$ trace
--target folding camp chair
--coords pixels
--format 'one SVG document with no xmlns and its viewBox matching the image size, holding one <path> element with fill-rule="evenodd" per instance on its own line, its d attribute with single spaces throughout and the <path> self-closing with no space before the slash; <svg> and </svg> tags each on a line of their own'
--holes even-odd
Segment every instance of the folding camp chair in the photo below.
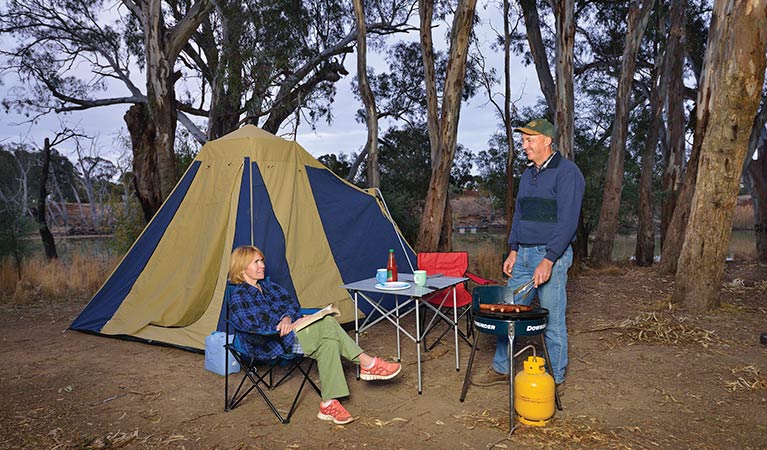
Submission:
<svg viewBox="0 0 767 450">
<path fill-rule="evenodd" d="M 429 285 L 428 277 L 448 276 L 453 277 L 465 277 L 474 283 L 481 285 L 498 284 L 495 281 L 483 278 L 468 271 L 468 252 L 426 252 L 418 254 L 418 269 L 427 271 L 427 286 Z M 472 333 L 471 318 L 471 309 L 472 295 L 468 292 L 466 282 L 455 286 L 455 306 L 460 309 L 457 322 L 464 318 L 466 319 L 466 331 L 458 330 L 460 337 L 466 342 L 471 345 L 468 338 Z M 452 288 L 438 291 L 423 299 L 438 309 L 453 309 L 453 301 Z M 425 330 L 423 342 L 425 351 L 431 350 L 452 328 L 452 324 L 441 333 L 431 344 L 427 345 L 425 336 L 429 334 L 439 322 L 439 320 L 446 322 L 445 315 L 451 318 L 452 314 L 441 315 L 435 312 L 424 329 Z M 423 316 L 424 323 L 427 319 L 428 309 Z"/>
<path fill-rule="evenodd" d="M 237 329 L 230 319 L 229 300 L 233 286 L 228 284 L 225 292 L 226 324 L 226 335 L 230 336 L 230 329 L 234 330 L 234 340 L 225 344 L 226 352 L 226 367 L 229 367 L 229 352 L 236 359 L 244 372 L 241 381 L 230 398 L 229 393 L 229 373 L 227 369 L 225 384 L 225 411 L 229 411 L 237 407 L 246 396 L 255 388 L 281 423 L 287 424 L 296 408 L 298 400 L 307 381 L 319 395 L 320 389 L 309 376 L 315 361 L 300 354 L 292 353 L 284 354 L 270 360 L 258 360 L 242 351 L 238 340 L 245 334 L 256 335 L 261 339 L 280 339 L 279 333 L 275 331 L 267 334 L 257 334 Z M 267 394 L 278 387 L 292 375 L 297 370 L 301 375 L 301 382 L 290 407 L 284 417 Z M 317 309 L 301 309 L 302 314 L 310 314 Z M 262 366 L 266 369 L 260 373 L 257 366 Z M 281 377 L 274 372 L 283 370 Z M 246 381 L 250 381 L 250 385 L 246 385 Z"/>
</svg>

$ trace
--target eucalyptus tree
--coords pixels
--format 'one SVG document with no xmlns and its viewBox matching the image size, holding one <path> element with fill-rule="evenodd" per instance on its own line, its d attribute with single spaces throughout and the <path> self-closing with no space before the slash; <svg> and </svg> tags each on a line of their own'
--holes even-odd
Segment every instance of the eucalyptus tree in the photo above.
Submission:
<svg viewBox="0 0 767 450">
<path fill-rule="evenodd" d="M 641 158 L 642 164 L 637 215 L 638 220 L 635 258 L 637 265 L 648 266 L 654 263 L 655 243 L 655 229 L 653 195 L 657 150 L 663 125 L 663 111 L 665 106 L 667 111 L 669 134 L 669 144 L 663 145 L 666 168 L 663 172 L 671 177 L 663 177 L 664 182 L 671 182 L 684 153 L 684 140 L 680 141 L 678 136 L 684 127 L 684 117 L 683 104 L 677 105 L 676 101 L 681 101 L 683 92 L 673 95 L 673 100 L 667 101 L 672 84 L 678 90 L 681 79 L 682 38 L 684 27 L 684 11 L 687 0 L 671 0 L 668 12 L 664 1 L 659 2 L 652 28 L 654 37 L 650 39 L 655 66 L 651 69 L 650 83 L 646 86 L 640 79 L 636 85 L 649 101 L 649 122 Z"/>
<path fill-rule="evenodd" d="M 114 5 L 102 0 L 15 0 L 7 3 L 7 9 L 0 14 L 0 32 L 12 34 L 18 43 L 15 49 L 2 52 L 6 59 L 5 70 L 15 70 L 33 84 L 32 93 L 22 92 L 14 99 L 17 106 L 28 106 L 38 114 L 50 112 L 62 113 L 116 104 L 135 104 L 125 117 L 132 139 L 137 194 L 147 219 L 151 217 L 175 185 L 177 178 L 174 145 L 177 116 L 175 85 L 181 74 L 176 64 L 182 50 L 192 33 L 207 15 L 211 6 L 210 0 L 197 0 L 174 19 L 164 12 L 162 0 L 124 0 Z M 137 86 L 130 75 L 136 63 L 144 72 L 144 91 Z M 120 83 L 126 95 L 116 95 L 112 81 Z M 86 67 L 90 74 L 83 74 L 80 66 Z"/>
<path fill-rule="evenodd" d="M 0 28 L 21 42 L 15 50 L 4 53 L 8 59 L 5 69 L 18 71 L 34 83 L 33 95 L 23 91 L 16 99 L 15 106 L 28 106 L 37 113 L 73 111 L 115 104 L 134 105 L 125 116 L 132 143 L 134 183 L 146 220 L 152 216 L 177 180 L 177 163 L 172 151 L 177 119 L 201 142 L 221 135 L 244 123 L 256 123 L 274 134 L 300 108 L 312 121 L 332 117 L 330 106 L 335 90 L 333 84 L 346 74 L 342 58 L 353 50 L 356 34 L 351 6 L 341 1 L 217 1 L 213 15 L 208 13 L 213 6 L 208 0 L 160 2 L 155 0 L 136 3 L 126 0 L 113 6 L 101 0 L 14 0 L 3 13 Z M 414 2 L 410 1 L 376 2 L 376 19 L 367 26 L 368 32 L 380 36 L 412 28 L 406 24 Z M 137 67 L 146 74 L 146 86 L 140 87 L 131 74 Z M 207 131 L 193 120 L 194 116 L 208 119 Z M 73 67 L 89 67 L 90 74 L 77 73 Z M 127 95 L 115 95 L 121 87 Z"/>
<path fill-rule="evenodd" d="M 661 200 L 661 217 L 660 236 L 662 245 L 664 245 L 667 229 L 673 213 L 683 177 L 684 162 L 686 151 L 685 131 L 686 117 L 684 105 L 685 95 L 684 75 L 685 59 L 685 43 L 688 42 L 686 28 L 686 18 L 687 0 L 671 0 L 669 16 L 669 26 L 664 66 L 663 71 L 667 77 L 668 83 L 666 87 L 666 108 L 667 130 L 666 137 L 663 143 L 663 171 L 662 178 L 664 195 Z"/>
<path fill-rule="evenodd" d="M 627 17 L 627 25 L 624 49 L 621 59 L 621 66 L 616 95 L 615 109 L 616 123 L 613 128 L 610 143 L 610 152 L 607 170 L 605 177 L 604 194 L 600 214 L 600 218 L 595 235 L 590 257 L 591 263 L 597 266 L 610 262 L 618 221 L 618 216 L 620 205 L 625 155 L 626 137 L 630 104 L 630 97 L 636 64 L 636 58 L 655 0 L 632 1 Z"/>
<path fill-rule="evenodd" d="M 380 165 L 382 190 L 394 218 L 406 237 L 411 242 L 418 237 L 420 212 L 424 206 L 424 200 L 430 187 L 430 175 L 432 171 L 428 130 L 424 122 L 413 126 L 405 125 L 399 128 L 389 128 L 380 139 Z M 449 189 L 454 193 L 473 186 L 472 161 L 473 156 L 469 150 L 457 143 L 454 161 L 449 174 Z"/>
<path fill-rule="evenodd" d="M 470 37 L 473 28 L 476 4 L 476 0 L 459 0 L 455 10 L 451 32 L 450 46 L 441 106 L 438 105 L 435 69 L 435 58 L 432 31 L 434 5 L 433 0 L 419 0 L 420 28 L 420 37 L 426 87 L 427 111 L 427 124 L 431 149 L 431 166 L 430 187 L 427 194 L 416 246 L 420 251 L 448 250 L 452 248 L 452 226 L 450 218 L 448 194 L 449 175 L 456 149 L 458 124 Z"/>
<path fill-rule="evenodd" d="M 217 2 L 214 12 L 192 36 L 192 44 L 184 48 L 188 63 L 195 68 L 197 88 L 181 108 L 192 116 L 208 118 L 207 131 L 198 130 L 193 134 L 201 141 L 219 137 L 245 123 L 255 124 L 276 135 L 287 121 L 304 116 L 311 122 L 332 119 L 331 105 L 335 94 L 335 83 L 348 74 L 344 64 L 345 57 L 354 50 L 357 40 L 357 27 L 352 5 L 340 0 L 326 1 L 316 0 L 230 1 Z M 413 10 L 413 0 L 386 2 L 376 0 L 365 6 L 366 15 L 365 30 L 371 45 L 381 45 L 385 36 L 413 29 L 408 23 Z"/>
<path fill-rule="evenodd" d="M 767 92 L 763 91 L 760 110 L 755 118 L 750 137 L 748 150 L 744 164 L 744 178 L 751 194 L 754 211 L 754 227 L 757 259 L 762 262 L 767 262 L 767 127 Z"/>
<path fill-rule="evenodd" d="M 752 159 L 747 169 L 747 175 L 750 179 L 755 221 L 754 229 L 756 245 L 756 255 L 758 260 L 763 263 L 767 261 L 767 139 L 761 138 L 757 148 L 757 159 Z"/>
<path fill-rule="evenodd" d="M 357 32 L 356 40 L 357 44 L 357 77 L 360 93 L 365 109 L 365 119 L 367 130 L 367 137 L 365 145 L 368 155 L 367 174 L 368 186 L 372 188 L 380 188 L 380 175 L 378 163 L 378 120 L 375 99 L 368 80 L 367 67 L 367 31 L 365 21 L 365 10 L 362 0 L 353 0 Z"/>
<path fill-rule="evenodd" d="M 765 52 L 767 44 L 767 0 L 716 0 L 707 45 L 698 97 L 696 131 L 696 144 L 701 147 L 695 191 L 684 243 L 679 259 L 672 301 L 688 305 L 692 310 L 705 311 L 719 306 L 719 293 L 724 272 L 724 262 L 732 226 L 732 220 L 744 159 L 762 91 L 767 63 Z"/>
<path fill-rule="evenodd" d="M 35 217 L 43 245 L 46 257 L 49 260 L 58 258 L 54 237 L 48 225 L 48 220 L 47 207 L 49 192 L 48 187 L 51 168 L 52 154 L 54 154 L 55 147 L 66 142 L 66 141 L 80 137 L 79 133 L 70 129 L 65 128 L 57 132 L 53 139 L 46 137 L 41 151 L 42 155 L 41 169 L 38 189 L 37 206 L 35 209 Z"/>
</svg>

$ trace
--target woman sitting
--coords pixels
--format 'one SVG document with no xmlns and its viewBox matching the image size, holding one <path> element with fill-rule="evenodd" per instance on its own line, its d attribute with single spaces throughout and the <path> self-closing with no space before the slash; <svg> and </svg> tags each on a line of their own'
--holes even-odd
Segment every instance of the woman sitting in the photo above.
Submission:
<svg viewBox="0 0 767 450">
<path fill-rule="evenodd" d="M 349 392 L 341 362 L 341 357 L 360 365 L 360 378 L 364 380 L 387 380 L 396 376 L 401 370 L 401 364 L 387 362 L 377 357 L 369 356 L 352 340 L 334 318 L 327 316 L 296 332 L 292 331 L 293 324 L 302 317 L 299 303 L 282 287 L 265 279 L 265 262 L 263 253 L 257 247 L 243 246 L 235 249 L 231 257 L 228 277 L 230 282 L 236 285 L 230 296 L 230 319 L 236 328 L 243 331 L 263 334 L 278 330 L 280 338 L 264 340 L 256 335 L 241 333 L 240 340 L 243 353 L 260 360 L 268 360 L 286 353 L 301 353 L 317 361 L 322 399 L 317 417 L 323 420 L 331 420 L 337 424 L 347 424 L 355 419 L 336 399 L 347 396 Z"/>
</svg>

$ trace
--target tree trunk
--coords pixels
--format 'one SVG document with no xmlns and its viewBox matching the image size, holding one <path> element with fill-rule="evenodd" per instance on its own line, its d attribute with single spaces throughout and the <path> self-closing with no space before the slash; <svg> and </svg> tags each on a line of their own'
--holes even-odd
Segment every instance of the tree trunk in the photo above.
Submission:
<svg viewBox="0 0 767 450">
<path fill-rule="evenodd" d="M 652 199 L 652 183 L 655 163 L 655 159 L 662 123 L 662 113 L 667 91 L 668 80 L 670 73 L 669 67 L 672 63 L 673 52 L 669 47 L 673 38 L 670 31 L 667 48 L 663 58 L 656 53 L 656 68 L 654 72 L 650 94 L 650 121 L 642 156 L 642 163 L 639 192 L 637 242 L 636 243 L 635 256 L 636 264 L 640 266 L 651 266 L 654 261 L 655 243 L 654 210 Z M 659 13 L 658 30 L 664 29 L 665 17 Z M 658 31 L 659 37 L 662 31 Z"/>
<path fill-rule="evenodd" d="M 664 166 L 662 180 L 664 194 L 661 205 L 661 222 L 660 233 L 661 247 L 665 245 L 666 233 L 674 211 L 682 182 L 682 178 L 685 152 L 685 122 L 683 73 L 684 67 L 683 43 L 685 30 L 685 11 L 687 0 L 672 0 L 669 15 L 670 27 L 666 55 L 669 65 L 664 64 L 664 73 L 668 73 L 667 103 L 668 133 L 664 155 Z"/>
<path fill-rule="evenodd" d="M 748 175 L 751 179 L 751 198 L 753 202 L 754 212 L 754 235 L 756 239 L 756 259 L 762 263 L 767 262 L 767 141 L 762 141 L 762 146 L 759 152 L 759 159 L 752 160 L 748 167 Z"/>
<path fill-rule="evenodd" d="M 172 29 L 166 29 L 161 0 L 146 0 L 138 4 L 132 1 L 124 0 L 123 4 L 134 14 L 142 26 L 147 90 L 147 99 L 146 110 L 134 117 L 143 116 L 146 120 L 128 125 L 131 136 L 135 134 L 142 140 L 138 143 L 133 143 L 134 159 L 137 155 L 145 160 L 137 165 L 134 160 L 134 170 L 138 168 L 148 172 L 135 172 L 137 181 L 140 177 L 143 183 L 137 189 L 152 189 L 139 196 L 144 212 L 145 218 L 153 216 L 162 202 L 170 193 L 178 180 L 177 164 L 174 149 L 177 114 L 174 84 L 181 74 L 174 72 L 175 63 L 182 49 L 188 42 L 192 34 L 207 17 L 212 7 L 210 0 L 197 0 L 189 8 L 184 17 L 180 18 Z M 161 199 L 159 205 L 154 199 L 159 197 Z M 151 157 L 147 153 L 155 153 Z M 130 131 L 131 125 L 135 130 Z"/>
<path fill-rule="evenodd" d="M 649 266 L 653 264 L 655 244 L 654 223 L 652 196 L 652 181 L 654 169 L 655 157 L 661 123 L 661 116 L 663 105 L 663 82 L 656 83 L 657 76 L 652 78 L 653 82 L 650 103 L 650 121 L 646 139 L 642 154 L 641 174 L 639 188 L 638 220 L 637 239 L 635 251 L 635 259 L 638 266 Z"/>
<path fill-rule="evenodd" d="M 511 58 L 510 51 L 511 35 L 509 19 L 509 0 L 503 0 L 504 26 L 504 107 L 503 111 L 504 123 L 504 128 L 508 151 L 505 170 L 506 176 L 506 187 L 505 208 L 504 212 L 506 220 L 505 236 L 509 237 L 514 213 L 515 204 L 514 185 L 514 163 L 516 155 L 513 138 L 513 128 L 511 122 Z M 504 254 L 508 253 L 509 249 L 505 248 Z"/>
<path fill-rule="evenodd" d="M 47 184 L 50 167 L 51 146 L 49 138 L 45 138 L 43 152 L 43 160 L 39 190 L 38 203 L 36 210 L 36 219 L 47 259 L 50 260 L 58 258 L 54 238 L 48 227 L 46 219 L 46 200 L 48 195 L 47 188 Z"/>
<path fill-rule="evenodd" d="M 431 162 L 433 166 L 439 158 L 439 111 L 437 91 L 436 87 L 435 58 L 432 33 L 433 0 L 419 0 L 420 28 L 420 37 L 422 52 L 422 58 L 424 67 L 425 87 L 427 110 L 427 115 L 426 119 L 431 149 Z"/>
<path fill-rule="evenodd" d="M 752 195 L 755 223 L 754 227 L 756 246 L 756 252 L 757 260 L 763 263 L 767 262 L 767 146 L 762 146 L 759 152 L 759 156 L 757 160 L 752 160 L 748 167 L 748 175 L 751 179 Z M 767 140 L 762 142 L 767 145 Z"/>
<path fill-rule="evenodd" d="M 754 226 L 757 260 L 767 263 L 767 131 L 764 130 L 767 123 L 767 93 L 761 99 L 761 108 L 754 121 L 749 141 L 749 147 L 744 163 L 744 178 L 749 181 L 750 190 L 752 197 L 754 216 L 755 221 Z M 752 158 L 756 155 L 757 159 Z"/>
<path fill-rule="evenodd" d="M 368 157 L 367 162 L 367 175 L 368 187 L 373 188 L 380 188 L 380 173 L 378 159 L 378 117 L 375 99 L 368 80 L 366 60 L 367 53 L 366 40 L 366 28 L 364 8 L 361 0 L 353 0 L 357 29 L 357 61 L 358 83 L 361 97 L 364 103 L 366 115 L 367 139 L 365 146 L 367 150 Z"/>
<path fill-rule="evenodd" d="M 553 79 L 540 29 L 540 19 L 535 0 L 520 0 L 520 4 L 522 8 L 526 30 L 526 34 L 530 50 L 536 70 L 541 90 L 544 95 L 550 114 L 553 116 L 557 110 L 556 91 L 555 83 Z M 567 26 L 567 21 L 561 21 L 557 19 L 557 30 L 559 36 L 560 22 L 563 27 Z M 572 8 L 570 8 L 570 20 L 572 23 Z M 570 4 L 572 0 L 565 0 Z M 557 58 L 559 63 L 559 54 Z"/>
<path fill-rule="evenodd" d="M 627 32 L 617 90 L 615 116 L 615 124 L 611 138 L 609 158 L 605 179 L 600 216 L 591 253 L 591 263 L 595 266 L 601 266 L 610 262 L 615 236 L 617 229 L 622 187 L 626 140 L 631 89 L 636 65 L 636 56 L 650 16 L 654 0 L 641 0 L 641 8 L 639 2 L 632 2 L 627 19 Z"/>
<path fill-rule="evenodd" d="M 748 148 L 748 142 L 761 93 L 766 65 L 765 50 L 767 43 L 767 0 L 717 0 L 714 5 L 697 105 L 699 118 L 703 115 L 709 116 L 697 131 L 701 131 L 701 147 L 697 181 L 689 221 L 676 275 L 672 302 L 684 304 L 696 311 L 707 311 L 719 306 L 719 294 L 725 266 L 724 262 L 731 232 L 733 216 L 744 158 Z"/>
<path fill-rule="evenodd" d="M 675 273 L 677 269 L 678 257 L 685 239 L 685 231 L 689 218 L 691 204 L 697 179 L 698 166 L 698 162 L 700 154 L 700 144 L 694 141 L 690 157 L 682 186 L 676 199 L 672 215 L 668 225 L 662 247 L 661 261 L 659 265 L 659 271 L 662 273 Z M 698 117 L 698 123 L 708 118 Z"/>
<path fill-rule="evenodd" d="M 446 196 L 445 212 L 442 229 L 440 233 L 440 238 L 437 249 L 440 252 L 450 252 L 453 250 L 452 241 L 453 222 L 452 217 L 452 209 L 449 196 Z"/>
<path fill-rule="evenodd" d="M 574 105 L 573 66 L 575 31 L 574 8 L 573 0 L 561 0 L 554 3 L 554 7 L 556 19 L 557 34 L 556 57 L 557 61 L 556 68 L 556 111 L 554 121 L 556 128 L 556 142 L 558 151 L 569 160 L 575 160 L 574 149 L 574 132 L 573 113 Z"/>
<path fill-rule="evenodd" d="M 220 22 L 217 32 L 220 33 L 220 55 L 215 40 L 213 26 L 207 21 L 203 23 L 204 34 L 210 38 L 202 40 L 203 45 L 208 45 L 203 50 L 215 73 L 211 82 L 211 99 L 207 135 L 208 140 L 216 139 L 236 129 L 239 122 L 242 98 L 244 97 L 243 74 L 242 38 L 244 34 L 244 23 L 246 19 L 241 2 L 234 0 L 220 0 L 214 3 Z"/>
<path fill-rule="evenodd" d="M 175 98 L 173 64 L 175 60 L 169 60 L 166 47 L 166 33 L 161 5 L 162 0 L 147 0 L 144 4 L 144 16 L 146 20 L 144 32 L 146 65 L 148 112 L 148 117 L 154 128 L 154 140 L 153 145 L 156 156 L 159 195 L 164 200 L 178 181 L 174 146 L 177 117 L 177 112 L 175 106 Z"/>
<path fill-rule="evenodd" d="M 137 197 L 141 205 L 145 221 L 147 224 L 162 204 L 163 200 L 159 186 L 158 173 L 154 169 L 157 165 L 153 145 L 155 141 L 155 129 L 149 117 L 146 104 L 135 104 L 130 108 L 124 117 L 131 139 L 133 159 L 133 181 Z"/>
<path fill-rule="evenodd" d="M 469 40 L 473 24 L 476 0 L 461 0 L 456 8 L 452 31 L 441 114 L 439 125 L 439 144 L 436 159 L 432 158 L 432 171 L 417 243 L 419 251 L 432 251 L 438 247 L 445 214 L 450 171 L 454 158 L 457 136 L 457 127 L 459 119 Z M 422 28 L 422 43 L 424 31 Z M 432 33 L 429 27 L 428 34 Z"/>
</svg>

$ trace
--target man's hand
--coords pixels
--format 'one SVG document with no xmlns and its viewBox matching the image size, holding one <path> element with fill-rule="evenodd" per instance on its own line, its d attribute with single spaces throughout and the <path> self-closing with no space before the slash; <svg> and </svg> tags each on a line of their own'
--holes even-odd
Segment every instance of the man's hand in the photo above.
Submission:
<svg viewBox="0 0 767 450">
<path fill-rule="evenodd" d="M 503 271 L 507 276 L 512 277 L 512 273 L 513 267 L 515 263 L 517 255 L 517 251 L 512 250 L 506 259 L 503 264 Z"/>
<path fill-rule="evenodd" d="M 533 275 L 534 285 L 536 288 L 541 285 L 545 283 L 550 279 L 552 268 L 554 263 L 548 259 L 544 258 L 539 264 L 536 268 Z"/>
<path fill-rule="evenodd" d="M 292 319 L 288 316 L 284 316 L 278 324 L 276 328 L 279 333 L 281 337 L 286 335 L 290 333 L 292 328 Z"/>
</svg>

